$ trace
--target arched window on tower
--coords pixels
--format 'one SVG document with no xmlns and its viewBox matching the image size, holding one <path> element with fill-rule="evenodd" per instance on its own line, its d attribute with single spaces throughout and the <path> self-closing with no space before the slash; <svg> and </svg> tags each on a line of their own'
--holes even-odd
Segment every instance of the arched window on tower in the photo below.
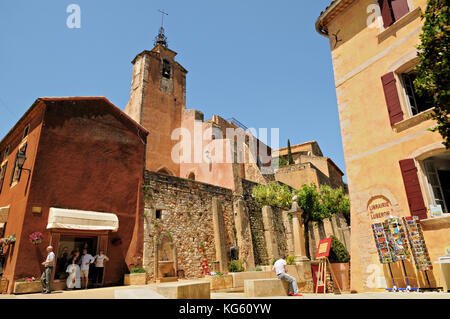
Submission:
<svg viewBox="0 0 450 319">
<path fill-rule="evenodd" d="M 188 179 L 193 180 L 195 180 L 195 174 L 196 173 L 192 172 L 188 175 Z"/>
</svg>

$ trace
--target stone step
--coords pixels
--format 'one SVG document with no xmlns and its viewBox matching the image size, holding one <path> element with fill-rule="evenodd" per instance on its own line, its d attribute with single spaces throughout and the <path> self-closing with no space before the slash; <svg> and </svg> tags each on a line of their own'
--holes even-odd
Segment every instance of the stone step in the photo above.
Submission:
<svg viewBox="0 0 450 319">
<path fill-rule="evenodd" d="M 288 296 L 288 282 L 278 279 L 256 279 L 252 280 L 245 280 L 244 285 L 244 294 L 246 298 L 262 297 L 281 296 Z"/>
</svg>

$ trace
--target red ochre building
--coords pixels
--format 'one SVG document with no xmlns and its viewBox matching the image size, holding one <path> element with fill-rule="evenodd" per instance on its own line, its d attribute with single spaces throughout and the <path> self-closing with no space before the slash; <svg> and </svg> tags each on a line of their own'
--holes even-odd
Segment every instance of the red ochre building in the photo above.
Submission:
<svg viewBox="0 0 450 319">
<path fill-rule="evenodd" d="M 148 132 L 104 97 L 69 97 L 65 98 L 39 98 L 0 142 L 0 236 L 4 238 L 12 235 L 16 236 L 16 243 L 3 246 L 3 278 L 8 281 L 7 292 L 12 294 L 15 280 L 30 276 L 40 276 L 43 270 L 42 262 L 46 256 L 46 247 L 51 244 L 58 257 L 86 247 L 93 256 L 102 248 L 110 259 L 105 269 L 104 285 L 122 283 L 124 271 L 142 263 L 143 231 L 139 218 L 143 203 L 142 190 L 146 143 Z M 65 271 L 63 260 L 59 260 L 53 274 L 56 284 Z M 33 245 L 28 236 L 34 232 L 41 232 L 44 240 L 38 245 Z"/>
</svg>

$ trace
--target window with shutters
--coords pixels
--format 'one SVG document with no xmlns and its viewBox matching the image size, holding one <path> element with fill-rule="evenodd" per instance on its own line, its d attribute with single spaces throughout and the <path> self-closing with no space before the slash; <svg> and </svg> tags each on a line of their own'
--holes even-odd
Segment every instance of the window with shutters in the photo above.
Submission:
<svg viewBox="0 0 450 319">
<path fill-rule="evenodd" d="M 427 219 L 427 209 L 425 205 L 424 199 L 421 187 L 419 180 L 418 171 L 414 159 L 405 159 L 399 161 L 399 164 L 404 184 L 405 191 L 411 216 L 416 216 L 420 219 Z"/>
<path fill-rule="evenodd" d="M 439 206 L 443 213 L 449 213 L 450 205 L 450 153 L 445 153 L 436 155 L 423 160 L 423 164 L 431 200 L 431 205 L 435 206 Z"/>
<path fill-rule="evenodd" d="M 24 155 L 26 155 L 27 143 L 25 143 L 21 146 L 20 146 L 18 151 L 17 151 L 15 160 L 11 177 L 11 180 L 10 185 L 12 186 L 17 183 L 20 179 L 22 171 L 18 164 L 18 160 L 19 154 Z"/>
<path fill-rule="evenodd" d="M 383 20 L 384 28 L 387 28 L 394 23 L 399 20 L 404 16 L 410 11 L 408 3 L 408 0 L 378 0 Z"/>
<path fill-rule="evenodd" d="M 433 102 L 432 97 L 425 96 L 421 96 L 417 93 L 413 83 L 416 77 L 417 76 L 415 72 L 411 72 L 407 73 L 402 73 L 401 75 L 402 83 L 406 100 L 407 106 L 410 116 L 416 115 L 433 107 Z"/>
</svg>

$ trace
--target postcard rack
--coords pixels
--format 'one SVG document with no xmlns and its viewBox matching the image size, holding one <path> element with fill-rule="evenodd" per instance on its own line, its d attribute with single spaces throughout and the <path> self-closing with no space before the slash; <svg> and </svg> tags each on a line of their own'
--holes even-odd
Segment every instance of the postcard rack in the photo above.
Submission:
<svg viewBox="0 0 450 319">
<path fill-rule="evenodd" d="M 418 291 L 419 288 L 410 286 L 409 280 L 404 261 L 410 259 L 411 255 L 408 245 L 407 235 L 401 218 L 391 217 L 380 223 L 376 223 L 372 225 L 375 240 L 379 257 L 382 264 L 387 264 L 389 269 L 393 284 L 393 288 L 387 288 L 388 291 Z M 403 273 L 407 286 L 406 288 L 397 287 L 390 264 L 399 262 L 400 260 L 403 272 Z"/>
</svg>

